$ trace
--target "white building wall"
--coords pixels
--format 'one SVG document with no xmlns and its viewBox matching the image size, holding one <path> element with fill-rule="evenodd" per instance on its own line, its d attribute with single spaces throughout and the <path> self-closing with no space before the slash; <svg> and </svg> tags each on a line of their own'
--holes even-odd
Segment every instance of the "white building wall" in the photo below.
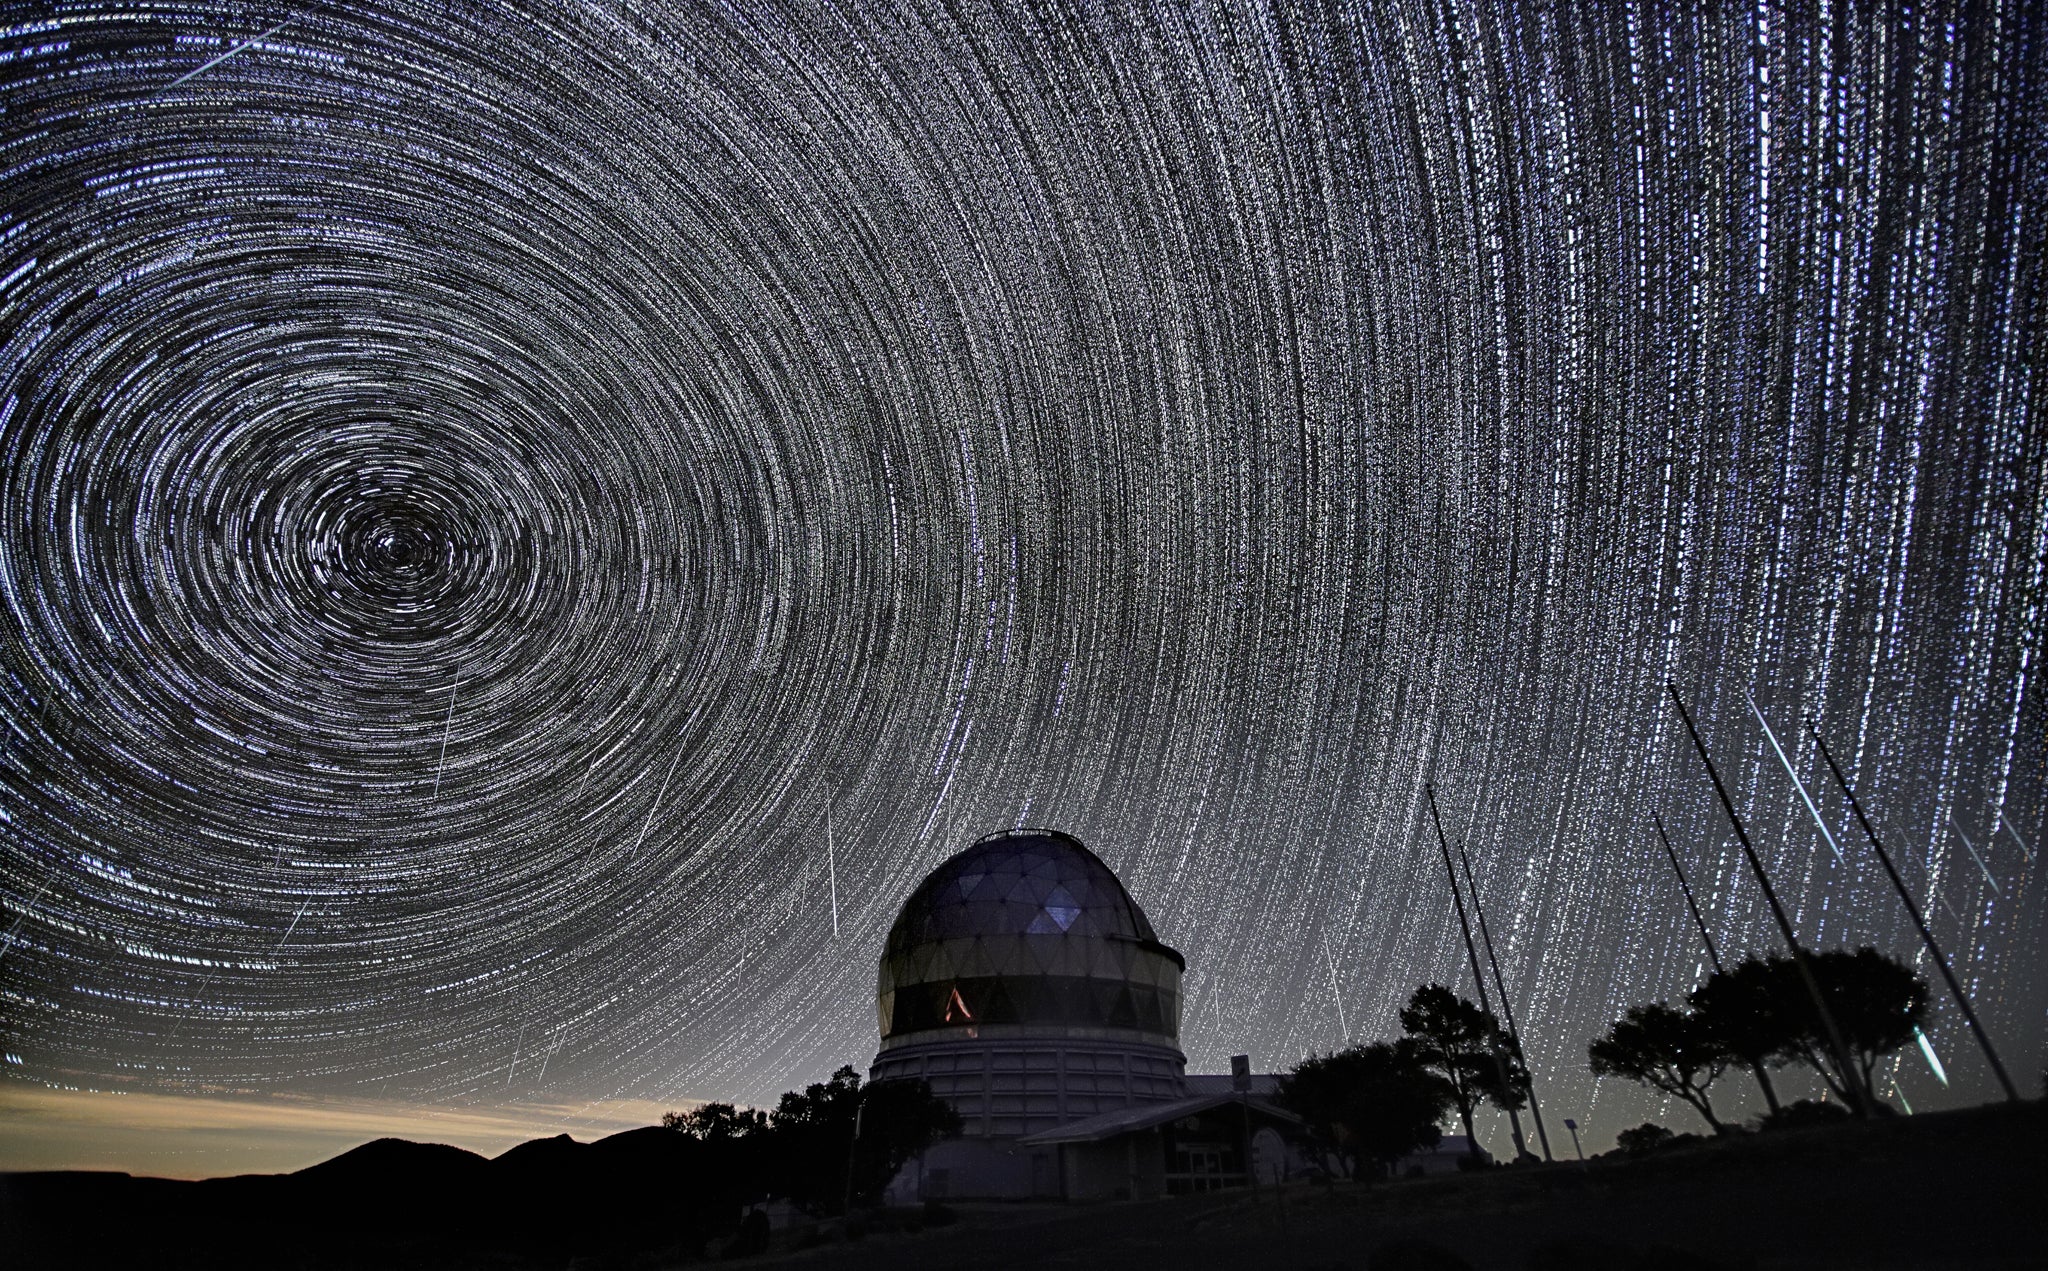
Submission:
<svg viewBox="0 0 2048 1271">
<path fill-rule="evenodd" d="M 1184 1060 L 1179 1051 L 1160 1046 L 1099 1040 L 1014 1038 L 997 1041 L 946 1041 L 895 1047 L 876 1056 L 870 1079 L 922 1078 L 961 1115 L 966 1136 L 1009 1138 L 1035 1133 L 1102 1112 L 1182 1097 Z"/>
</svg>

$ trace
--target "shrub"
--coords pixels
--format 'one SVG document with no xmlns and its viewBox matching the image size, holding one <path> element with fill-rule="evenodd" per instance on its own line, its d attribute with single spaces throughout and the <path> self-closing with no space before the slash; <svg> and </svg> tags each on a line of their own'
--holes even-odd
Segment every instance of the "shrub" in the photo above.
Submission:
<svg viewBox="0 0 2048 1271">
<path fill-rule="evenodd" d="M 1763 1119 L 1762 1126 L 1767 1129 L 1794 1129 L 1834 1124 L 1851 1119 L 1851 1113 L 1839 1103 L 1808 1099 L 1794 1102 L 1783 1107 L 1778 1112 Z"/>
<path fill-rule="evenodd" d="M 1648 1122 L 1621 1132 L 1617 1137 L 1617 1144 L 1624 1153 L 1631 1156 L 1640 1156 L 1672 1142 L 1678 1137 L 1669 1128 Z"/>
</svg>

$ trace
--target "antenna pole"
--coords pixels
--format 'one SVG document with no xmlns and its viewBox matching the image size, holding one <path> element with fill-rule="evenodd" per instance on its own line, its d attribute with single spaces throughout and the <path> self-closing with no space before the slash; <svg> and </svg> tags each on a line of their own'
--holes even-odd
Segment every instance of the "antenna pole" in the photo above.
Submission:
<svg viewBox="0 0 2048 1271">
<path fill-rule="evenodd" d="M 1888 854 L 1882 845 L 1843 773 L 1827 749 L 1817 725 L 1811 725 L 1811 731 L 1821 754 L 1846 798 L 1897 893 L 1912 919 L 1925 947 L 1939 969 L 1959 1009 L 1968 1024 L 2009 1100 L 2014 1103 L 2021 1103 L 2021 1097 L 1941 949 Z"/>
<path fill-rule="evenodd" d="M 1851 1062 L 1838 1025 L 1825 1000 L 1805 950 L 1798 941 L 1788 915 L 1773 888 L 1698 731 L 1674 684 L 1666 686 L 1710 777 L 1720 801 L 1733 826 L 1747 860 L 1771 908 L 1777 924 L 1789 948 L 1805 988 L 1825 1028 L 1831 1057 L 1842 1075 L 1844 1088 L 1853 1100 L 1859 1115 L 1869 1115 L 1871 1096 L 1861 1080 L 1861 1075 Z"/>
<path fill-rule="evenodd" d="M 1695 898 L 1663 825 L 1659 814 L 1652 811 L 1653 824 L 1676 876 L 1689 909 L 1701 936 L 1710 961 L 1717 973 L 1724 972 L 1724 967 Z"/>
<path fill-rule="evenodd" d="M 1517 1059 L 1521 1062 L 1530 1082 L 1528 1091 L 1532 1115 L 1546 1162 L 1554 1161 L 1533 1083 L 1533 1073 L 1519 1039 L 1519 1032 L 1497 960 L 1495 949 L 1476 888 L 1466 851 L 1461 842 L 1459 861 L 1464 870 L 1466 887 L 1471 896 L 1474 916 L 1477 920 L 1495 985 L 1503 1007 L 1503 1015 L 1508 1026 L 1510 1043 Z"/>
<path fill-rule="evenodd" d="M 1653 810 L 1652 820 L 1701 936 L 1710 960 L 1717 974 L 1724 972 L 1724 967 L 1682 868 L 1658 814 Z M 1765 1098 L 1769 1110 L 1774 1113 L 1780 1110 L 1780 1105 L 1766 1067 L 1761 1058 L 1747 1062 Z"/>
<path fill-rule="evenodd" d="M 1482 1011 L 1491 1014 L 1484 978 L 1480 970 L 1470 924 L 1449 852 L 1433 791 L 1433 783 L 1426 783 L 1426 792 L 1449 881 Z M 1491 1047 L 1501 1089 L 1504 1095 L 1511 1090 L 1508 1070 L 1496 1037 Z M 1509 1108 L 1512 1136 L 1518 1160 L 1529 1153 L 1522 1135 L 1518 1117 L 1513 1109 Z M 1471 1145 L 1475 1154 L 1478 1148 L 1476 1143 Z"/>
</svg>

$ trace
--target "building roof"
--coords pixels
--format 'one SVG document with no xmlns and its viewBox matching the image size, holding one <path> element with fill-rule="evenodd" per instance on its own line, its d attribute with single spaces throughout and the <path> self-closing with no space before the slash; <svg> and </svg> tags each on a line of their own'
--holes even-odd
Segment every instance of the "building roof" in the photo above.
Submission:
<svg viewBox="0 0 2048 1271">
<path fill-rule="evenodd" d="M 1235 1093 L 1232 1074 L 1189 1074 L 1184 1078 L 1188 1094 Z M 1281 1077 L 1277 1074 L 1250 1074 L 1250 1093 L 1255 1096 L 1275 1097 L 1280 1093 Z"/>
<path fill-rule="evenodd" d="M 1018 1143 L 1031 1146 L 1099 1141 L 1156 1127 L 1221 1106 L 1238 1103 L 1241 1097 L 1234 1093 L 1193 1095 L 1169 1102 L 1141 1104 L 1094 1115 L 1021 1138 Z M 1299 1124 L 1298 1116 L 1262 1098 L 1252 1096 L 1244 1100 L 1246 1106 L 1274 1119 Z"/>
</svg>

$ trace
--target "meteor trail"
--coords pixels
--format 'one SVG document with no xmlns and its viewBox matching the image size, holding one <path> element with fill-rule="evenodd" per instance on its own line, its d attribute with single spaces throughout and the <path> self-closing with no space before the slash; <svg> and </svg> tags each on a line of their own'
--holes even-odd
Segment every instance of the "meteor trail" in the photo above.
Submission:
<svg viewBox="0 0 2048 1271">
<path fill-rule="evenodd" d="M 1949 823 L 1963 843 L 1971 858 L 1978 866 L 1994 894 L 2002 894 L 1996 880 L 1958 822 L 1951 811 L 1948 815 Z"/>
<path fill-rule="evenodd" d="M 445 765 L 445 761 L 460 678 L 458 674 L 451 685 L 450 698 L 444 722 L 444 733 L 440 745 L 435 778 L 429 799 L 437 798 Z"/>
<path fill-rule="evenodd" d="M 1762 728 L 1775 754 L 1824 839 L 1838 862 L 1842 862 L 1844 854 L 1803 783 L 1797 774 L 1753 697 L 1745 690 L 1744 697 Z"/>
<path fill-rule="evenodd" d="M 257 35 L 244 40 L 226 51 L 165 85 L 159 92 L 166 92 L 209 70 L 255 44 L 270 37 L 292 24 L 295 18 L 288 18 Z"/>
<path fill-rule="evenodd" d="M 2020 835 L 2007 818 L 2002 809 L 1999 815 L 1999 820 L 2014 840 L 2021 848 L 2030 864 L 2034 859 L 2034 853 L 2032 849 Z"/>
<path fill-rule="evenodd" d="M 312 897 L 308 896 L 296 912 L 292 921 L 274 949 L 273 954 L 280 952 L 295 930 L 297 924 L 310 904 Z"/>
<path fill-rule="evenodd" d="M 1329 971 L 1332 993 L 1332 1001 L 1337 1011 L 1342 1039 L 1348 1042 L 1350 1033 L 1344 1011 L 1336 967 L 1326 939 L 1323 943 L 1323 950 Z"/>
<path fill-rule="evenodd" d="M 679 745 L 649 810 L 640 832 L 629 855 L 636 856 L 644 842 L 657 814 L 666 791 L 682 755 L 682 749 Z"/>
<path fill-rule="evenodd" d="M 832 815 L 828 804 L 826 823 L 826 831 L 828 851 L 828 872 L 833 930 L 835 940 L 839 935 L 839 909 L 836 885 L 836 850 L 833 839 Z"/>
</svg>

